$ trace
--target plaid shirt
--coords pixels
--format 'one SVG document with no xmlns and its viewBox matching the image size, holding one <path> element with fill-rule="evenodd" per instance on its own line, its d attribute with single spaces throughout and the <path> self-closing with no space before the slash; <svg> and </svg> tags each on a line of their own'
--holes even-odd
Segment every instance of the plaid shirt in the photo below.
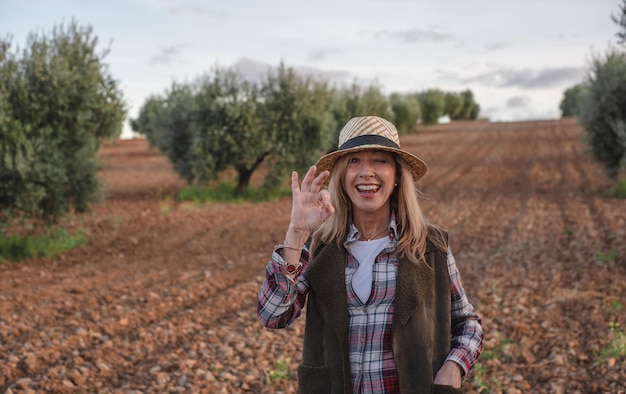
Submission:
<svg viewBox="0 0 626 394">
<path fill-rule="evenodd" d="M 392 214 L 389 245 L 377 256 L 373 269 L 372 290 L 367 303 L 363 304 L 354 291 L 351 284 L 352 277 L 358 266 L 358 261 L 348 252 L 346 266 L 346 285 L 348 297 L 349 327 L 349 353 L 353 392 L 358 393 L 370 393 L 399 392 L 399 385 L 392 351 L 391 332 L 398 260 L 396 249 L 396 227 L 395 218 Z M 285 273 L 285 263 L 280 254 L 280 247 L 275 249 L 266 270 L 266 279 L 259 293 L 258 314 L 260 322 L 265 326 L 271 328 L 284 328 L 293 322 L 300 314 L 304 306 L 309 286 L 306 276 L 310 258 L 310 254 L 306 246 L 301 255 L 302 272 L 295 282 Z M 464 291 L 454 257 L 448 248 L 448 268 L 451 285 L 451 311 L 452 331 L 451 350 L 446 360 L 455 361 L 463 370 L 466 378 L 481 351 L 483 334 L 480 319 L 469 302 Z M 357 241 L 360 235 L 356 227 L 352 225 L 345 244 L 347 250 L 350 250 L 350 244 Z"/>
</svg>

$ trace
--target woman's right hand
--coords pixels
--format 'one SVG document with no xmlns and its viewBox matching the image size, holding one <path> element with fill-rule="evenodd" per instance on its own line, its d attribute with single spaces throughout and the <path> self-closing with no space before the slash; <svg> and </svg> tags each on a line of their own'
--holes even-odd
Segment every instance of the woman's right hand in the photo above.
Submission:
<svg viewBox="0 0 626 394">
<path fill-rule="evenodd" d="M 292 187 L 293 201 L 290 224 L 287 238 L 299 238 L 297 242 L 303 242 L 334 213 L 334 208 L 331 203 L 329 191 L 321 188 L 330 175 L 329 171 L 324 171 L 315 178 L 316 168 L 317 167 L 313 166 L 307 171 L 300 187 L 297 172 L 292 172 Z M 289 239 L 285 240 L 290 243 Z"/>
</svg>

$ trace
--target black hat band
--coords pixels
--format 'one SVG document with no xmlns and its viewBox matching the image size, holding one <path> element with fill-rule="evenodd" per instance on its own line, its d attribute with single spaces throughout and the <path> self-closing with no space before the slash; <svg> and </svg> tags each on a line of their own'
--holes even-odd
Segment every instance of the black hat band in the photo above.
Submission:
<svg viewBox="0 0 626 394">
<path fill-rule="evenodd" d="M 399 145 L 387 138 L 382 136 L 376 135 L 362 135 L 353 138 L 347 141 L 340 146 L 338 150 L 344 150 L 353 148 L 358 147 L 364 145 L 379 145 L 391 148 L 400 149 Z"/>
</svg>

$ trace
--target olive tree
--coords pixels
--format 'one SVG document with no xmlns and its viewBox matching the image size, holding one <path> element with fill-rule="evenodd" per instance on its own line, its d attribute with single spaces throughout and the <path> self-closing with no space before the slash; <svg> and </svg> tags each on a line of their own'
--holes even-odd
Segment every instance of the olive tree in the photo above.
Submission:
<svg viewBox="0 0 626 394">
<path fill-rule="evenodd" d="M 195 94 L 191 86 L 174 82 L 163 96 L 155 95 L 149 96 L 139 111 L 138 118 L 129 121 L 132 129 L 145 135 L 152 145 L 162 151 L 170 160 L 175 171 L 190 183 L 196 176 L 192 167 L 192 160 L 191 144 L 193 135 L 193 123 L 195 103 Z"/>
<path fill-rule="evenodd" d="M 620 170 L 626 167 L 626 53 L 613 49 L 602 55 L 596 55 L 592 60 L 586 82 L 586 91 L 580 113 L 580 119 L 586 131 L 587 139 L 595 156 L 603 165 L 608 175 L 614 177 L 619 174 Z"/>
<path fill-rule="evenodd" d="M 293 70 L 281 65 L 277 71 L 269 73 L 266 79 L 258 84 L 247 81 L 237 72 L 216 66 L 213 70 L 199 77 L 190 84 L 176 85 L 163 96 L 151 96 L 140 109 L 138 118 L 130 121 L 134 130 L 145 135 L 170 158 L 176 171 L 184 177 L 189 184 L 204 185 L 217 178 L 221 172 L 227 169 L 234 169 L 237 174 L 236 195 L 245 194 L 253 174 L 264 162 L 273 168 L 265 177 L 265 186 L 274 188 L 288 168 L 300 169 L 322 151 L 329 142 L 334 123 L 328 109 L 332 102 L 332 92 L 325 83 L 298 75 Z"/>
<path fill-rule="evenodd" d="M 373 85 L 367 86 L 363 86 L 354 81 L 351 86 L 346 88 L 336 89 L 332 105 L 330 110 L 334 119 L 335 127 L 333 134 L 331 146 L 328 147 L 328 150 L 336 149 L 339 135 L 341 128 L 352 118 L 358 116 L 372 115 L 382 117 L 391 121 L 393 120 L 393 112 L 391 104 L 389 100 L 383 93 L 379 87 Z"/>
<path fill-rule="evenodd" d="M 281 64 L 275 72 L 270 72 L 262 88 L 263 105 L 261 105 L 264 134 L 274 136 L 272 153 L 268 158 L 268 163 L 272 169 L 265 180 L 265 185 L 270 188 L 278 186 L 282 175 L 292 170 L 303 171 L 320 156 L 332 142 L 336 124 L 330 110 L 333 101 L 334 93 L 325 81 L 321 81 L 305 75 L 299 75 L 292 69 Z"/>
<path fill-rule="evenodd" d="M 191 156 L 195 175 L 194 183 L 203 184 L 217 176 L 220 171 L 230 167 L 236 170 L 238 178 L 235 194 L 240 195 L 246 191 L 252 174 L 271 152 L 275 137 L 262 128 L 259 113 L 260 100 L 258 87 L 245 80 L 238 74 L 229 70 L 216 68 L 212 74 L 198 78 L 193 131 L 193 140 Z"/>
<path fill-rule="evenodd" d="M 0 39 L 0 208 L 5 214 L 32 216 L 52 221 L 69 210 L 85 211 L 90 203 L 99 199 L 98 167 L 97 152 L 103 140 L 119 136 L 126 111 L 122 93 L 104 61 L 108 51 L 97 52 L 98 40 L 91 27 L 83 27 L 74 21 L 66 25 L 62 24 L 54 27 L 50 33 L 31 33 L 23 50 L 11 50 L 11 39 Z"/>
<path fill-rule="evenodd" d="M 446 92 L 444 102 L 444 114 L 448 114 L 451 120 L 458 120 L 463 119 L 464 113 L 464 99 L 460 93 L 452 92 Z"/>
<path fill-rule="evenodd" d="M 476 120 L 480 111 L 480 107 L 478 103 L 474 100 L 474 96 L 472 91 L 468 89 L 460 93 L 462 100 L 462 108 L 460 113 L 456 119 L 461 120 Z"/>
<path fill-rule="evenodd" d="M 565 90 L 561 101 L 559 107 L 561 111 L 561 116 L 564 117 L 578 116 L 580 112 L 581 108 L 582 100 L 584 96 L 586 88 L 584 84 L 577 84 Z"/>
<path fill-rule="evenodd" d="M 619 6 L 620 12 L 618 15 L 612 15 L 612 20 L 620 26 L 621 30 L 616 34 L 618 38 L 618 42 L 623 45 L 626 45 L 626 0 L 622 0 L 622 4 L 623 5 Z"/>
<path fill-rule="evenodd" d="M 393 114 L 393 122 L 400 134 L 410 133 L 410 132 L 414 131 L 418 121 L 421 117 L 421 111 L 419 103 L 414 94 L 406 94 L 392 93 L 389 98 L 389 100 Z"/>
<path fill-rule="evenodd" d="M 430 89 L 417 95 L 420 104 L 422 116 L 422 124 L 427 125 L 432 125 L 437 123 L 439 118 L 444 115 L 445 103 L 445 93 L 437 89 Z"/>
</svg>

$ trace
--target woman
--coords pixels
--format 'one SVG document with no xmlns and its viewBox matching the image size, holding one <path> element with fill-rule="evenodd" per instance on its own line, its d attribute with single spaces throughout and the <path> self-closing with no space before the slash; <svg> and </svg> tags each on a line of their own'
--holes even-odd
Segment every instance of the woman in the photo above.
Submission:
<svg viewBox="0 0 626 394">
<path fill-rule="evenodd" d="M 480 319 L 466 297 L 453 256 L 448 246 L 446 233 L 426 223 L 419 206 L 415 182 L 426 173 L 426 165 L 417 157 L 400 149 L 398 134 L 394 125 L 380 117 L 366 116 L 351 119 L 341 131 L 337 150 L 321 158 L 306 174 L 300 188 L 297 172 L 292 173 L 293 204 L 290 223 L 283 244 L 276 246 L 266 271 L 266 279 L 259 293 L 258 316 L 263 325 L 270 328 L 284 328 L 294 321 L 307 305 L 302 361 L 298 369 L 299 393 L 446 393 L 461 392 L 462 381 L 469 373 L 481 350 L 483 334 Z M 310 236 L 312 241 L 310 250 L 306 243 Z"/>
</svg>

